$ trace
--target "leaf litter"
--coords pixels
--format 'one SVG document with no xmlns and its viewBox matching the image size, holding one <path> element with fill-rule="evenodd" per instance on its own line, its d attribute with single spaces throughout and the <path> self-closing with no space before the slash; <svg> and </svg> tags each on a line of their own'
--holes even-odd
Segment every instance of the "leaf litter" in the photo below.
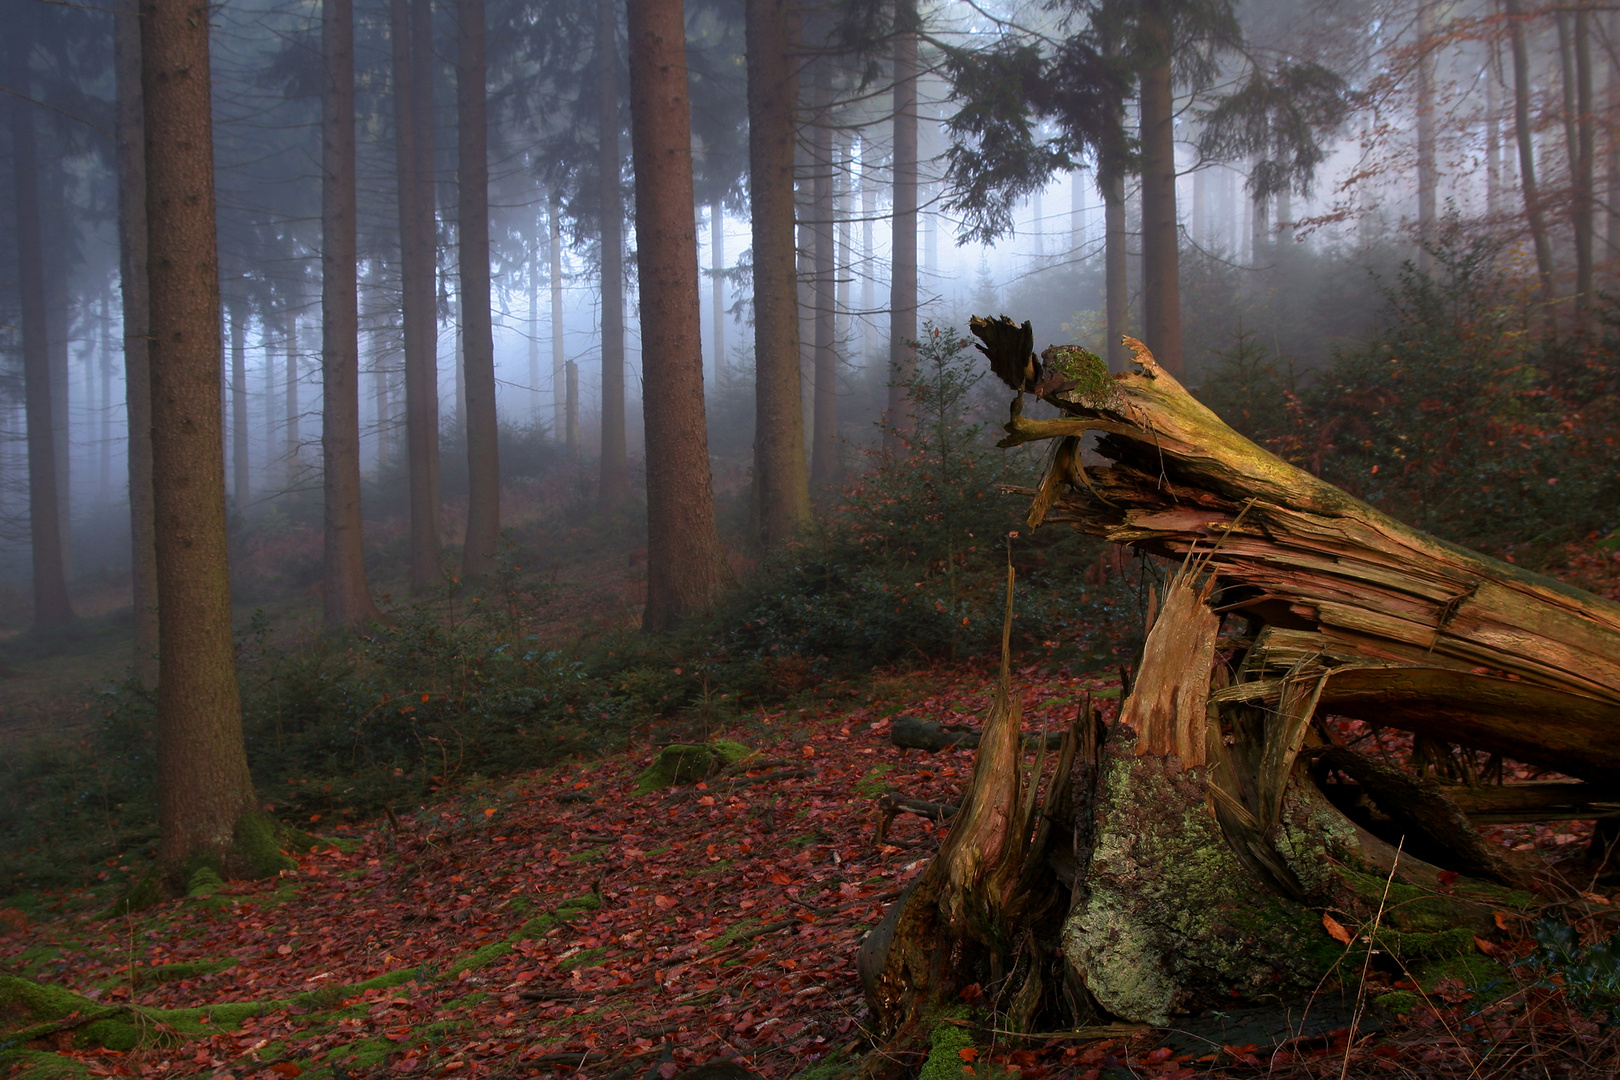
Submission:
<svg viewBox="0 0 1620 1080">
<path fill-rule="evenodd" d="M 104 1004 L 203 1010 L 196 1034 L 170 1030 L 135 1050 L 75 1049 L 63 1038 L 51 1047 L 92 1075 L 259 1078 L 387 1076 L 667 1076 L 690 1065 L 727 1057 L 772 1080 L 860 1052 L 866 1012 L 853 961 L 860 940 L 933 856 L 944 827 L 919 815 L 900 814 L 877 845 L 878 793 L 950 803 L 972 773 L 973 750 L 900 750 L 887 737 L 895 709 L 879 698 L 864 705 L 760 712 L 721 735 L 758 751 L 732 776 L 642 795 L 633 794 L 657 747 L 485 784 L 295 854 L 299 867 L 272 881 L 230 883 L 212 894 L 106 922 L 84 913 L 48 921 L 0 920 L 0 948 L 8 958 L 59 951 L 43 978 Z M 1460 985 L 1375 1041 L 1343 1025 L 1278 1045 L 1172 1038 L 1126 1026 L 1009 1042 L 962 1061 L 962 1074 L 1076 1077 L 1251 1075 L 1449 1075 L 1437 1063 L 1477 1058 L 1464 1044 L 1506 1035 L 1514 1018 L 1469 1007 L 1472 994 Z M 905 712 L 927 719 L 960 720 L 987 706 L 992 682 L 979 667 L 940 664 L 900 681 L 919 692 Z M 1023 669 L 1026 731 L 1062 730 L 1088 692 L 1113 707 L 1119 691 L 1100 676 L 1053 675 L 1034 664 Z M 1550 1026 L 1578 1058 L 1613 1051 L 1614 1039 L 1564 1010 Z M 223 1016 L 213 1033 L 207 1007 L 263 1002 L 261 1014 Z M 1524 1014 L 1558 1012 L 1546 991 L 1521 997 Z M 1342 943 L 1351 933 L 1328 916 L 1323 932 Z M 820 700 L 854 691 L 822 686 Z"/>
</svg>

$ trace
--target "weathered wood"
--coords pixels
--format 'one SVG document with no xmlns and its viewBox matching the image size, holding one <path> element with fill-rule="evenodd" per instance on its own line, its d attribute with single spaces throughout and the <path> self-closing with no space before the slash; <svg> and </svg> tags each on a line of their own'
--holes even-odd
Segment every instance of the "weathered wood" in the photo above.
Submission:
<svg viewBox="0 0 1620 1080">
<path fill-rule="evenodd" d="M 1391 667 L 1334 674 L 1323 691 L 1324 711 L 1359 715 L 1598 780 L 1620 768 L 1620 606 L 1549 578 L 1462 548 L 1416 530 L 1269 453 L 1232 430 L 1158 366 L 1141 343 L 1127 340 L 1140 370 L 1115 375 L 1106 386 L 1067 376 L 1078 367 L 1051 349 L 1044 364 L 1019 351 L 1028 339 L 1020 327 L 974 320 L 993 368 L 1021 393 L 1032 391 L 1065 413 L 1059 420 L 1029 421 L 1015 402 L 1003 445 L 1101 432 L 1096 449 L 1111 465 L 1081 469 L 1072 456 L 1059 453 L 1038 489 L 1020 489 L 1035 499 L 1030 521 L 1066 522 L 1110 540 L 1181 560 L 1195 555 L 1218 582 L 1217 611 L 1246 611 L 1272 626 L 1318 634 L 1324 651 L 1343 661 L 1380 662 Z M 1397 671 L 1393 665 L 1452 670 Z"/>
</svg>

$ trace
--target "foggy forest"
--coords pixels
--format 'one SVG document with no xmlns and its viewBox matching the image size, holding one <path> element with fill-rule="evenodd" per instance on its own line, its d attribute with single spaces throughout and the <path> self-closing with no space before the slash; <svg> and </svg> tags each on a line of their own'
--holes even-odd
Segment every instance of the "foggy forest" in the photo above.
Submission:
<svg viewBox="0 0 1620 1080">
<path fill-rule="evenodd" d="M 1620 8 L 1584 0 L 169 0 L 0 0 L 0 1076 L 361 1080 L 394 1075 L 591 1080 L 1610 1078 L 1620 1069 Z"/>
</svg>

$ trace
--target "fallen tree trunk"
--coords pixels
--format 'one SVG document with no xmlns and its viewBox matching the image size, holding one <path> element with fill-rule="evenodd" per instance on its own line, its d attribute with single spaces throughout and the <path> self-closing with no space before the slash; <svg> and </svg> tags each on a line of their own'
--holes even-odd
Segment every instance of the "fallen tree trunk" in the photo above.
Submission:
<svg viewBox="0 0 1620 1080">
<path fill-rule="evenodd" d="M 972 784 L 934 863 L 864 947 L 861 968 L 883 1043 L 864 1065 L 866 1076 L 893 1075 L 930 1020 L 977 979 L 1003 1031 L 1042 1019 L 1084 1025 L 1111 1018 L 1159 1024 L 1190 1008 L 1316 993 L 1346 959 L 1395 963 L 1421 983 L 1427 965 L 1472 962 L 1474 934 L 1493 934 L 1489 906 L 1519 903 L 1507 889 L 1531 883 L 1535 867 L 1479 837 L 1473 822 L 1500 814 L 1612 813 L 1620 753 L 1620 606 L 1419 532 L 1271 455 L 1230 429 L 1127 338 L 1140 370 L 1115 376 L 1084 350 L 1056 347 L 1035 358 L 1031 328 L 1003 319 L 972 321 L 995 373 L 1017 391 L 1003 446 L 1054 439 L 1049 468 L 1031 496 L 1027 525 L 1061 522 L 1180 564 L 1163 591 L 1120 720 L 1105 729 L 1083 717 L 1064 742 L 1062 775 L 1049 784 L 1037 836 L 1021 781 L 1005 670 Z M 1451 755 L 1450 744 L 1543 766 L 1588 782 L 1492 796 L 1469 767 L 1466 785 L 1372 761 L 1335 742 L 1328 714 L 1412 731 L 1420 752 Z M 1023 417 L 1025 393 L 1056 406 L 1063 415 L 1046 421 Z M 1106 467 L 1082 465 L 1082 439 L 1093 432 Z M 1002 777 L 994 813 L 983 801 L 989 776 Z M 1440 884 L 1447 895 L 1431 905 L 1420 891 Z M 1392 887 L 1403 903 L 1385 909 Z M 1057 973 L 1040 958 L 1061 956 Z"/>
</svg>

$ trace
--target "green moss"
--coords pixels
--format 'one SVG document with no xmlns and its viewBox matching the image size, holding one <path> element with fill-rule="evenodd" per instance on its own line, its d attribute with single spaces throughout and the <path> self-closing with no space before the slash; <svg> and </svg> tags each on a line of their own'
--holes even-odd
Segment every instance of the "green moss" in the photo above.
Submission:
<svg viewBox="0 0 1620 1080">
<path fill-rule="evenodd" d="M 277 823 L 262 812 L 245 813 L 237 820 L 229 865 L 232 872 L 242 877 L 255 879 L 274 876 L 283 870 L 296 868 L 296 861 L 283 854 L 281 831 L 294 841 L 312 837 L 284 827 L 278 827 Z"/>
<path fill-rule="evenodd" d="M 566 861 L 573 863 L 582 863 L 599 861 L 605 857 L 611 849 L 609 845 L 603 845 L 572 854 L 566 857 Z"/>
<path fill-rule="evenodd" d="M 893 770 L 893 764 L 879 764 L 866 773 L 864 777 L 855 785 L 854 790 L 858 794 L 870 797 L 875 797 L 891 791 L 891 786 L 884 780 L 885 776 Z"/>
<path fill-rule="evenodd" d="M 103 918 L 112 918 L 147 909 L 165 900 L 162 879 L 155 869 L 151 869 L 139 878 L 126 894 L 114 901 L 111 906 L 102 913 Z"/>
<path fill-rule="evenodd" d="M 584 968 L 600 967 L 605 958 L 606 954 L 605 946 L 586 949 L 559 963 L 558 967 L 562 970 L 567 971 Z"/>
<path fill-rule="evenodd" d="M 453 978 L 465 971 L 485 967 L 511 952 L 512 944 L 506 941 L 499 941 L 484 945 L 468 955 L 452 963 L 444 972 L 442 977 L 446 979 Z"/>
<path fill-rule="evenodd" d="M 759 925 L 759 919 L 745 918 L 710 941 L 709 946 L 712 950 L 722 949 L 736 940 L 738 936 Z"/>
<path fill-rule="evenodd" d="M 939 1015 L 930 1031 L 930 1051 L 918 1075 L 918 1080 L 959 1080 L 963 1075 L 964 1062 L 959 1051 L 973 1046 L 973 1041 L 966 1028 L 946 1022 L 946 1018 L 964 1019 L 966 1010 L 958 1008 Z"/>
<path fill-rule="evenodd" d="M 1390 992 L 1377 996 L 1374 1000 L 1374 1004 L 1380 1009 L 1392 1014 L 1401 1015 L 1410 1013 L 1417 1008 L 1421 1001 L 1417 994 L 1403 990 Z"/>
<path fill-rule="evenodd" d="M 1471 989 L 1479 988 L 1503 978 L 1506 972 L 1500 964 L 1476 952 L 1471 951 L 1464 954 L 1422 963 L 1415 974 L 1420 985 L 1427 991 L 1435 991 L 1443 981 L 1454 980 Z"/>
<path fill-rule="evenodd" d="M 200 899 L 210 897 L 216 892 L 224 887 L 224 881 L 213 866 L 204 865 L 197 868 L 188 878 L 186 884 L 186 897 Z"/>
<path fill-rule="evenodd" d="M 377 989 L 387 989 L 402 985 L 417 978 L 419 974 L 419 969 L 414 967 L 388 972 L 371 978 L 355 985 L 354 989 L 358 990 Z"/>
<path fill-rule="evenodd" d="M 696 783 L 719 769 L 740 764 L 756 752 L 742 744 L 726 740 L 717 740 L 706 744 L 673 744 L 663 747 L 651 765 L 639 775 L 635 790 L 636 794 L 644 794 L 682 784 Z"/>
<path fill-rule="evenodd" d="M 11 1050 L 0 1050 L 0 1064 L 12 1068 L 14 1075 L 27 1077 L 31 1080 L 65 1080 L 69 1078 L 90 1078 L 88 1066 L 72 1059 L 48 1052 L 23 1049 Z"/>
<path fill-rule="evenodd" d="M 1063 392 L 1063 397 L 1093 407 L 1107 406 L 1117 401 L 1119 395 L 1117 385 L 1108 370 L 1107 363 L 1095 354 L 1081 347 L 1072 345 L 1055 345 L 1042 352 L 1042 359 L 1046 366 L 1073 382 L 1074 386 Z"/>
<path fill-rule="evenodd" d="M 528 920 L 506 939 L 514 944 L 520 941 L 540 938 L 548 931 L 557 925 L 558 921 L 553 915 L 547 913 Z"/>
</svg>

